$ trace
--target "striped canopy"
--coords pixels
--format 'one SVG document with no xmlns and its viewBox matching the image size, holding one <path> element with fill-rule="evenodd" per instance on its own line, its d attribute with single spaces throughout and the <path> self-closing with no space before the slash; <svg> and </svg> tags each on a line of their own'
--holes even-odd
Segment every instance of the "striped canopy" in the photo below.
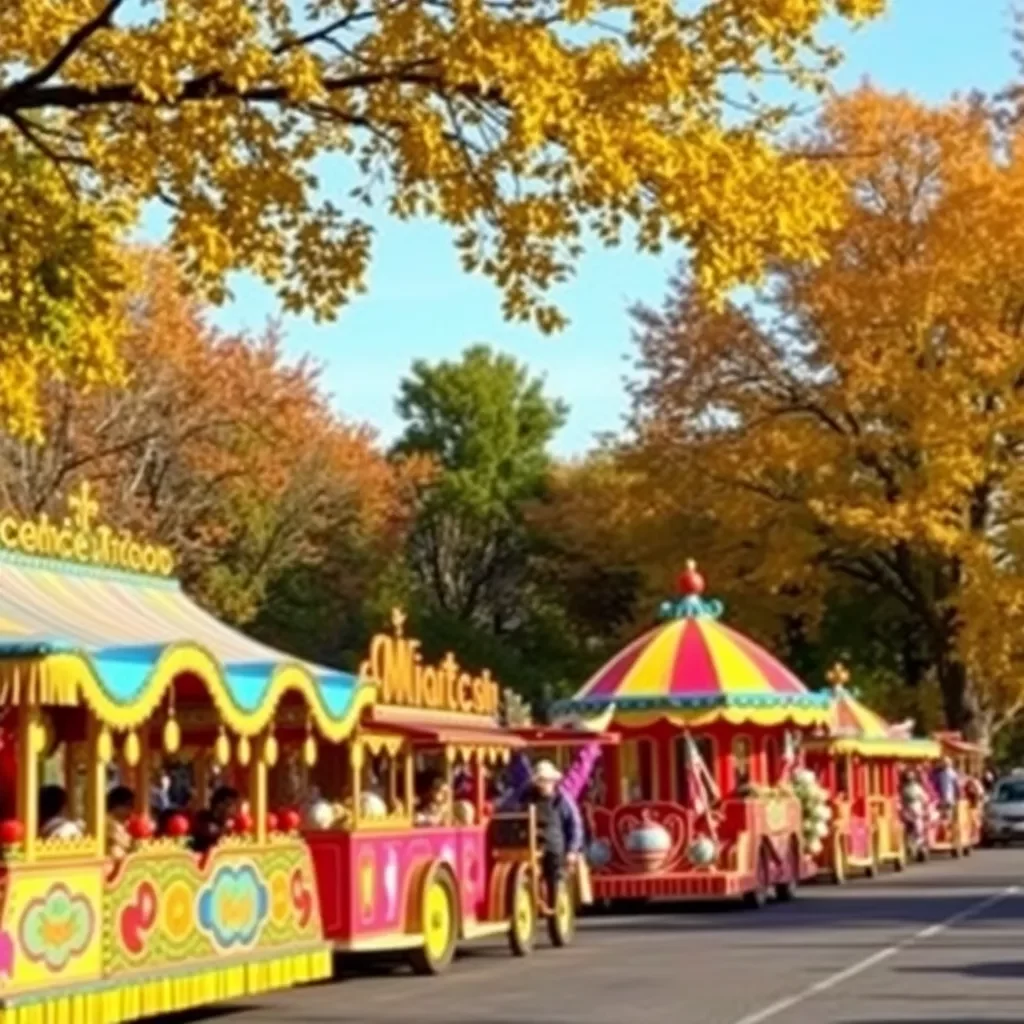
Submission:
<svg viewBox="0 0 1024 1024">
<path fill-rule="evenodd" d="M 838 686 L 834 693 L 833 715 L 830 725 L 830 734 L 835 737 L 853 738 L 868 740 L 884 740 L 893 738 L 893 728 L 880 716 L 857 699 L 848 690 Z"/>
<path fill-rule="evenodd" d="M 87 704 L 112 728 L 133 728 L 150 715 L 175 678 L 197 679 L 204 684 L 223 721 L 241 734 L 252 735 L 269 725 L 285 692 L 299 693 L 324 734 L 337 740 L 350 730 L 357 712 L 372 699 L 372 686 L 360 684 L 353 675 L 306 663 L 250 639 L 203 610 L 184 593 L 178 582 L 0 552 L 0 704 L 18 702 L 19 692 L 29 685 L 48 695 L 43 702 L 58 704 Z"/>
<path fill-rule="evenodd" d="M 931 739 L 914 738 L 909 735 L 910 723 L 906 727 L 894 726 L 868 707 L 842 686 L 836 686 L 832 694 L 832 705 L 827 738 L 811 742 L 811 748 L 826 749 L 834 753 L 852 753 L 867 757 L 898 758 L 908 760 L 936 758 L 940 752 L 939 744 Z"/>
<path fill-rule="evenodd" d="M 827 707 L 829 696 L 809 692 L 793 673 L 756 643 L 708 615 L 687 615 L 662 624 L 631 643 L 593 676 L 568 703 L 568 707 L 594 709 L 611 704 L 622 710 L 649 710 L 679 708 L 750 707 Z"/>
</svg>

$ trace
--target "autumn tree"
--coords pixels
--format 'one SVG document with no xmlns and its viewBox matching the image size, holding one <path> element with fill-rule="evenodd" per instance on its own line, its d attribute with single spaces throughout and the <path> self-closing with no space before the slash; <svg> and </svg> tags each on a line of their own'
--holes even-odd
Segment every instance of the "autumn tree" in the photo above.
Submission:
<svg viewBox="0 0 1024 1024">
<path fill-rule="evenodd" d="M 757 83 L 767 79 L 820 89 L 840 55 L 820 41 L 818 29 L 834 13 L 857 21 L 880 12 L 885 0 L 709 0 L 683 5 L 587 0 L 317 0 L 172 0 L 161 5 L 110 0 L 20 0 L 0 5 L 0 209 L 21 269 L 45 262 L 40 223 L 81 225 L 87 240 L 65 282 L 84 314 L 105 294 L 108 278 L 107 233 L 149 202 L 163 203 L 170 212 L 169 244 L 190 282 L 219 299 L 230 271 L 249 269 L 274 286 L 285 307 L 327 317 L 364 285 L 372 233 L 367 204 L 398 218 L 429 217 L 450 227 L 464 266 L 491 277 L 501 290 L 505 315 L 554 329 L 562 318 L 545 294 L 572 271 L 590 231 L 608 244 L 633 236 L 644 251 L 679 242 L 688 245 L 698 279 L 711 287 L 753 278 L 771 254 L 800 258 L 819 252 L 815 236 L 839 214 L 831 170 L 776 147 L 788 105 L 757 94 Z M 6 291 L 0 264 L 0 304 L 13 305 L 20 333 L 2 334 L 6 414 L 13 428 L 37 424 L 35 384 L 41 369 L 64 375 L 88 360 L 105 379 L 116 372 L 104 344 L 69 333 L 42 368 L 31 348 L 32 300 Z M 5 177 L 29 158 L 41 165 L 36 182 L 5 189 Z M 42 203 L 24 202 L 24 190 L 35 189 Z"/>
<path fill-rule="evenodd" d="M 937 679 L 949 724 L 987 735 L 1013 717 L 1024 703 L 1024 568 L 1020 540 L 1024 500 L 1024 138 L 1019 128 L 1000 129 L 980 104 L 963 101 L 936 108 L 866 88 L 829 104 L 810 143 L 821 152 L 846 154 L 837 165 L 846 182 L 846 221 L 828 238 L 825 262 L 776 261 L 770 285 L 753 305 L 710 309 L 685 276 L 676 281 L 664 309 L 637 311 L 640 372 L 635 388 L 635 461 L 660 481 L 662 500 L 673 509 L 710 510 L 715 524 L 713 556 L 782 613 L 819 621 L 835 589 L 857 588 L 907 642 L 919 672 Z"/>
<path fill-rule="evenodd" d="M 249 623 L 263 606 L 268 589 L 294 566 L 320 566 L 328 556 L 341 559 L 343 547 L 389 549 L 400 541 L 401 501 L 396 474 L 365 429 L 346 425 L 331 412 L 311 364 L 286 362 L 275 331 L 253 338 L 219 334 L 208 325 L 198 304 L 186 295 L 179 272 L 162 252 L 134 251 L 135 283 L 119 312 L 127 325 L 123 351 L 126 379 L 124 386 L 95 387 L 85 395 L 70 381 L 50 381 L 44 386 L 47 444 L 39 445 L 13 434 L 0 435 L 0 496 L 6 505 L 28 514 L 61 512 L 66 492 L 83 476 L 96 483 L 110 519 L 162 539 L 179 553 L 181 578 L 213 610 L 237 623 Z"/>
</svg>

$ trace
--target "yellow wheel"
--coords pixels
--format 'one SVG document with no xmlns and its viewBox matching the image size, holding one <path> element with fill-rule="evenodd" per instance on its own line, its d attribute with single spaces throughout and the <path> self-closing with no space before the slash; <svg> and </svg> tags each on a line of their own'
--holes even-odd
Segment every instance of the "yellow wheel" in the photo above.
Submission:
<svg viewBox="0 0 1024 1024">
<path fill-rule="evenodd" d="M 419 974 L 430 975 L 440 974 L 447 970 L 454 957 L 457 941 L 457 918 L 455 889 L 449 875 L 443 871 L 438 871 L 430 877 L 423 896 L 422 914 L 423 946 L 411 952 L 410 959 L 414 971 Z"/>
<path fill-rule="evenodd" d="M 575 908 L 571 887 L 566 879 L 560 879 L 553 903 L 553 913 L 549 916 L 547 924 L 550 941 L 554 947 L 561 948 L 570 944 L 573 938 L 575 930 Z"/>
<path fill-rule="evenodd" d="M 534 948 L 537 912 L 530 872 L 524 865 L 517 868 L 511 877 L 509 895 L 509 946 L 513 955 L 520 957 L 529 955 Z"/>
</svg>

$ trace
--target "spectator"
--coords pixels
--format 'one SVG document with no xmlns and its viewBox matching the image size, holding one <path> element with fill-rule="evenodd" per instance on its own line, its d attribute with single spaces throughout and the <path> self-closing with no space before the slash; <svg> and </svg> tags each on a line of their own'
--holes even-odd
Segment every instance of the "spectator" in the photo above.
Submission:
<svg viewBox="0 0 1024 1024">
<path fill-rule="evenodd" d="M 44 839 L 73 839 L 80 838 L 85 834 L 80 824 L 66 818 L 67 794 L 63 787 L 56 785 L 46 785 L 41 788 L 39 794 L 39 836 Z"/>
<path fill-rule="evenodd" d="M 108 856 L 117 861 L 123 859 L 132 849 L 133 841 L 126 825 L 133 811 L 135 799 L 133 791 L 126 786 L 118 785 L 108 791 L 107 798 L 106 847 Z"/>
<path fill-rule="evenodd" d="M 230 786 L 222 785 L 215 790 L 211 798 L 209 807 L 197 813 L 194 818 L 191 842 L 192 849 L 198 853 L 204 853 L 216 845 L 225 833 L 229 823 L 238 813 L 240 799 L 238 791 Z"/>
</svg>

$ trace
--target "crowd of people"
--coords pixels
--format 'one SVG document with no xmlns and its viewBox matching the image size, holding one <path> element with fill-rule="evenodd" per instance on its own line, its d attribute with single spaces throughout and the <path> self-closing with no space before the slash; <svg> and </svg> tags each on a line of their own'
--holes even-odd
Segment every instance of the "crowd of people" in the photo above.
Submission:
<svg viewBox="0 0 1024 1024">
<path fill-rule="evenodd" d="M 166 780 L 162 780 L 154 792 L 150 808 L 156 835 L 168 835 L 171 818 L 185 814 L 189 819 L 188 844 L 196 853 L 204 853 L 211 848 L 229 831 L 241 808 L 240 794 L 232 786 L 222 785 L 214 790 L 207 806 L 189 815 L 186 810 L 168 800 Z M 130 787 L 116 782 L 106 793 L 106 828 L 105 843 L 107 855 L 114 860 L 120 860 L 132 850 L 137 840 L 128 826 L 136 811 L 136 794 Z M 38 804 L 39 836 L 44 839 L 72 840 L 85 836 L 84 824 L 68 816 L 68 796 L 64 786 L 49 784 L 40 788 Z"/>
</svg>

